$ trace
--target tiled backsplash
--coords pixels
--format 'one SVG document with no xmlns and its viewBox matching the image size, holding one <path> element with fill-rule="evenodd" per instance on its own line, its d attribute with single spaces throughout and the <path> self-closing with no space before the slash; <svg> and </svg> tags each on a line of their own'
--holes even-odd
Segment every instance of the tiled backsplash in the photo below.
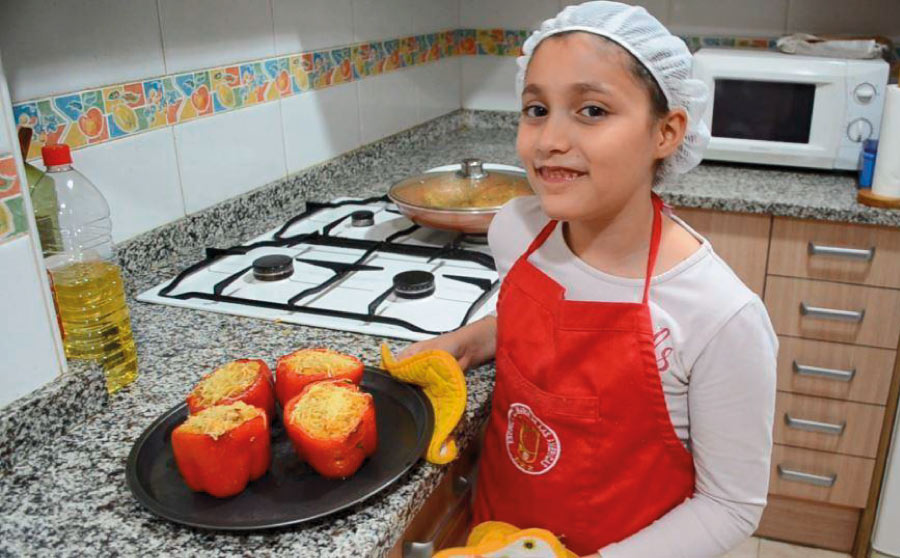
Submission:
<svg viewBox="0 0 900 558">
<path fill-rule="evenodd" d="M 317 90 L 435 61 L 460 54 L 475 54 L 475 30 L 449 30 L 442 32 L 369 42 L 181 73 L 17 103 L 13 108 L 15 124 L 19 127 L 32 127 L 36 134 L 27 158 L 38 158 L 43 144 L 64 143 L 77 148 L 229 111 L 281 99 L 312 90 Z M 496 32 L 478 32 L 479 46 L 483 42 L 492 53 L 512 52 L 519 48 L 525 32 Z"/>
<path fill-rule="evenodd" d="M 422 35 L 368 42 L 153 78 L 17 103 L 13 108 L 16 127 L 31 127 L 35 133 L 28 155 L 28 159 L 37 159 L 44 144 L 65 143 L 75 149 L 105 142 L 161 127 L 178 124 L 311 91 L 360 80 L 456 56 L 518 56 L 529 31 L 504 29 L 457 29 Z M 692 50 L 705 46 L 727 46 L 769 48 L 774 47 L 774 38 L 754 38 L 682 36 Z"/>
<path fill-rule="evenodd" d="M 22 192 L 17 173 L 14 156 L 10 153 L 0 153 L 0 243 L 26 232 L 28 228 Z"/>
<path fill-rule="evenodd" d="M 43 143 L 62 140 L 75 147 L 75 164 L 96 183 L 111 204 L 114 239 L 122 240 L 458 108 L 516 110 L 514 57 L 530 30 L 571 2 L 567 0 L 166 0 L 99 0 L 89 3 L 32 0 L 24 3 L 0 2 L 0 44 L 7 66 L 17 125 L 32 126 L 36 132 L 29 157 L 36 158 Z M 900 22 L 894 25 L 897 0 L 761 0 L 647 0 L 641 4 L 695 48 L 707 43 L 770 47 L 775 36 L 790 30 L 829 31 L 835 24 L 810 7 L 813 1 L 825 11 L 845 12 L 847 3 L 861 6 L 842 16 L 841 27 L 849 32 L 871 31 L 900 37 Z"/>
</svg>

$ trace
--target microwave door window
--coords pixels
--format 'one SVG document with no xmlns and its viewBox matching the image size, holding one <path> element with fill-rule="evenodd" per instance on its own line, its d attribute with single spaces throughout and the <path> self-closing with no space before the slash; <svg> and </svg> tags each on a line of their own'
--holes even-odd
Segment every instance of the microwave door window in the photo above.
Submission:
<svg viewBox="0 0 900 558">
<path fill-rule="evenodd" d="M 712 135 L 716 137 L 797 143 L 803 144 L 809 141 L 816 86 L 812 84 L 726 79 L 715 79 L 715 86 L 712 125 Z"/>
</svg>

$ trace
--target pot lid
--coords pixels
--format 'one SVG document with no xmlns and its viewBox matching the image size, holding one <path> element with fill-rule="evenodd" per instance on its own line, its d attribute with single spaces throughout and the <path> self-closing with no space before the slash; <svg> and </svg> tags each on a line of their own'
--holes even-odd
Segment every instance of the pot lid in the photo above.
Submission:
<svg viewBox="0 0 900 558">
<path fill-rule="evenodd" d="M 484 164 L 482 160 L 475 158 L 468 158 L 451 167 L 444 167 L 400 181 L 390 188 L 389 196 L 394 202 L 425 209 L 454 210 L 497 210 L 509 200 L 515 197 L 534 194 L 523 170 L 503 165 Z"/>
</svg>

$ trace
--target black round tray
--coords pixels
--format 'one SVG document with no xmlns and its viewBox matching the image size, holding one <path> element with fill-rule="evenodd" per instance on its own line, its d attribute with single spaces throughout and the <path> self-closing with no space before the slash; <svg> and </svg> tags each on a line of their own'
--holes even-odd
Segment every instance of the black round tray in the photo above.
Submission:
<svg viewBox="0 0 900 558">
<path fill-rule="evenodd" d="M 176 466 L 170 441 L 171 431 L 188 417 L 186 405 L 182 404 L 167 412 L 146 429 L 131 450 L 126 467 L 126 477 L 129 488 L 137 500 L 155 514 L 174 522 L 207 529 L 240 531 L 280 527 L 309 521 L 344 509 L 364 500 L 390 485 L 405 473 L 425 454 L 433 429 L 433 413 L 430 403 L 420 388 L 400 382 L 380 371 L 367 367 L 360 386 L 375 397 L 378 449 L 351 478 L 340 480 L 326 479 L 298 460 L 279 418 L 272 422 L 272 462 L 269 472 L 232 498 L 218 499 L 207 494 L 192 492 L 184 482 Z"/>
</svg>

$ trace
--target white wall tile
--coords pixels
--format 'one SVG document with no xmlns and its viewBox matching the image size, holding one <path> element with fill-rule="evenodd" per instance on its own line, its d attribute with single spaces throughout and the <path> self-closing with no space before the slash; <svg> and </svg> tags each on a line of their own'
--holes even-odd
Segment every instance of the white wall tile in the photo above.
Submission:
<svg viewBox="0 0 900 558">
<path fill-rule="evenodd" d="M 33 98 L 160 75 L 164 73 L 163 54 L 158 21 L 156 0 L 95 0 L 91 2 L 48 0 L 0 1 L 0 50 L 3 54 L 11 98 L 15 102 Z"/>
<path fill-rule="evenodd" d="M 890 36 L 900 35 L 900 3 L 896 0 L 791 0 L 787 25 L 788 32 L 861 34 L 880 34 Z"/>
<path fill-rule="evenodd" d="M 47 383 L 60 374 L 61 370 L 57 355 L 52 318 L 46 305 L 39 275 L 44 272 L 38 265 L 29 234 L 25 235 L 0 245 L 0 262 L 0 304 L 7 319 L 0 321 L 0 352 L 3 356 L 3 363 L 0 367 L 0 408 L 5 405 Z"/>
<path fill-rule="evenodd" d="M 625 3 L 631 5 L 639 5 L 645 8 L 651 14 L 664 24 L 668 24 L 669 14 L 669 0 L 621 0 Z M 583 3 L 589 0 L 562 0 L 561 7 L 565 7 L 569 5 L 574 5 Z"/>
<path fill-rule="evenodd" d="M 177 219 L 185 215 L 174 144 L 172 128 L 163 128 L 95 146 L 73 151 L 73 162 L 76 168 L 87 176 L 100 190 L 110 205 L 113 239 L 118 242 Z"/>
<path fill-rule="evenodd" d="M 360 125 L 358 107 L 358 81 L 292 96 L 282 100 L 282 112 L 287 172 L 292 173 L 356 148 L 360 145 Z"/>
<path fill-rule="evenodd" d="M 286 175 L 283 135 L 279 103 L 266 103 L 256 106 L 237 110 L 187 123 L 174 127 L 177 154 L 186 211 L 191 214 L 219 202 L 247 192 Z"/>
<path fill-rule="evenodd" d="M 274 55 L 274 38 L 272 12 L 269 0 L 181 0 L 159 0 L 160 18 L 167 73 L 175 73 L 267 57 Z"/>
<path fill-rule="evenodd" d="M 516 96 L 515 87 L 515 78 L 517 67 L 514 57 L 474 56 L 462 58 L 462 107 L 470 109 L 520 111 L 520 99 Z"/>
<path fill-rule="evenodd" d="M 277 55 L 288 54 L 350 44 L 354 42 L 352 0 L 273 0 L 273 9 L 275 36 L 275 50 Z"/>
<path fill-rule="evenodd" d="M 413 10 L 413 34 L 423 34 L 448 29 L 454 29 L 459 27 L 460 17 L 460 2 L 456 0 L 419 0 L 414 3 Z"/>
<path fill-rule="evenodd" d="M 757 0 L 751 3 L 744 0 L 717 0 L 713 2 L 706 0 L 671 0 L 669 27 L 673 33 L 693 34 L 728 35 L 738 34 L 747 35 L 777 36 L 785 32 L 788 6 L 788 0 Z"/>
<path fill-rule="evenodd" d="M 419 95 L 418 106 L 418 121 L 422 123 L 461 108 L 461 59 L 457 57 L 442 60 L 415 68 L 415 78 Z"/>
<path fill-rule="evenodd" d="M 416 84 L 414 80 L 415 74 L 409 71 L 396 71 L 359 81 L 359 97 L 361 137 L 363 145 L 412 127 L 418 123 L 417 98 Z"/>
<path fill-rule="evenodd" d="M 413 35 L 413 6 L 418 0 L 353 0 L 353 11 L 354 35 L 357 42 L 390 38 L 396 38 Z"/>
<path fill-rule="evenodd" d="M 557 14 L 560 9 L 559 0 L 461 0 L 460 11 L 461 27 L 468 28 L 496 28 L 519 29 L 536 29 L 542 21 Z"/>
</svg>

